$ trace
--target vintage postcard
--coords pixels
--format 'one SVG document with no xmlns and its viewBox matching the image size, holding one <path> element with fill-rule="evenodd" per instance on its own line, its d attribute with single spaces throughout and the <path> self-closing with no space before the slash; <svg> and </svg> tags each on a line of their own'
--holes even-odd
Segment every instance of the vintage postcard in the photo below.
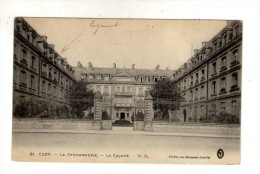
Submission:
<svg viewBox="0 0 260 174">
<path fill-rule="evenodd" d="M 12 161 L 46 162 L 124 163 L 196 164 L 240 164 L 241 85 L 242 63 L 242 21 L 236 20 L 215 20 L 133 19 L 51 18 L 40 18 L 18 17 L 14 21 L 13 74 L 13 106 Z"/>
</svg>

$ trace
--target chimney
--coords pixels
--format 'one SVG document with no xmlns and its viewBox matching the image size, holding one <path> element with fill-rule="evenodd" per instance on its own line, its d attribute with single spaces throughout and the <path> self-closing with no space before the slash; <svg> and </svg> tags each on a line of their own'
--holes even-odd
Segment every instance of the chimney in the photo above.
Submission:
<svg viewBox="0 0 260 174">
<path fill-rule="evenodd" d="M 83 67 L 81 63 L 78 61 L 77 63 L 77 67 L 83 68 L 81 67 Z"/>
<path fill-rule="evenodd" d="M 132 64 L 132 69 L 135 69 L 135 64 Z"/>
<path fill-rule="evenodd" d="M 53 50 L 55 47 L 55 45 L 53 44 L 49 44 L 49 45 Z"/>
<path fill-rule="evenodd" d="M 194 49 L 194 54 L 201 52 L 200 51 L 200 49 Z"/>
<path fill-rule="evenodd" d="M 43 40 L 47 42 L 47 36 L 40 36 L 44 39 Z"/>
<path fill-rule="evenodd" d="M 204 41 L 203 43 L 202 41 L 202 47 L 208 47 L 208 42 Z"/>
<path fill-rule="evenodd" d="M 113 63 L 113 68 L 116 68 L 116 63 Z"/>
</svg>

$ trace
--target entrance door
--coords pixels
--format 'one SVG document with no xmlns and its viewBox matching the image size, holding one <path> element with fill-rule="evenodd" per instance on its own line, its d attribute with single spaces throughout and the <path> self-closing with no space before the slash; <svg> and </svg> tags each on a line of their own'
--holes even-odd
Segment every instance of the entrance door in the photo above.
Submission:
<svg viewBox="0 0 260 174">
<path fill-rule="evenodd" d="M 183 112 L 184 116 L 184 122 L 186 122 L 186 110 L 184 108 Z"/>
<path fill-rule="evenodd" d="M 122 112 L 120 114 L 120 120 L 125 120 L 125 114 L 126 113 Z"/>
</svg>

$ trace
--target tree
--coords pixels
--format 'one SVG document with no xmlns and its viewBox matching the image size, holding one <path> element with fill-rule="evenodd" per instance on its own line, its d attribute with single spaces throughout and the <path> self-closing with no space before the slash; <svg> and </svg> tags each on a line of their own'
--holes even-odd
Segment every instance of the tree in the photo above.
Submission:
<svg viewBox="0 0 260 174">
<path fill-rule="evenodd" d="M 168 78 L 166 79 L 159 80 L 157 83 L 155 83 L 150 91 L 150 93 L 153 98 L 154 103 L 153 101 L 154 108 L 155 110 L 159 110 L 163 113 L 162 115 L 162 119 L 168 119 L 169 115 L 168 114 L 168 110 L 174 111 L 175 110 L 179 107 L 180 104 L 183 99 L 180 94 L 179 90 L 176 83 L 172 80 Z"/>
<path fill-rule="evenodd" d="M 72 109 L 73 118 L 75 115 L 77 119 L 78 118 L 82 118 L 83 116 L 83 111 L 88 109 L 88 108 L 93 106 L 94 100 L 94 95 L 93 91 L 88 88 L 87 87 L 87 83 L 82 81 L 78 82 L 73 83 L 69 92 L 70 105 Z"/>
</svg>

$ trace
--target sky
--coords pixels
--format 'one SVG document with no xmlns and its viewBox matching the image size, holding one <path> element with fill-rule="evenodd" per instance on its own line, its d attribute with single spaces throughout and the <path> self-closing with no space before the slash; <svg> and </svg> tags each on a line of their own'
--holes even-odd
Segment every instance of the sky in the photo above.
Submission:
<svg viewBox="0 0 260 174">
<path fill-rule="evenodd" d="M 55 44 L 55 49 L 62 57 L 67 58 L 68 63 L 72 66 L 76 66 L 79 60 L 83 66 L 87 66 L 90 61 L 94 67 L 113 67 L 114 61 L 119 68 L 130 68 L 134 63 L 136 68 L 153 69 L 159 64 L 161 69 L 168 68 L 172 70 L 176 70 L 192 56 L 193 50 L 201 48 L 203 41 L 207 41 L 214 37 L 220 30 L 226 26 L 227 21 L 207 20 L 172 20 L 128 19 L 99 19 L 53 18 L 24 18 L 40 35 L 46 35 L 49 44 Z"/>
</svg>

